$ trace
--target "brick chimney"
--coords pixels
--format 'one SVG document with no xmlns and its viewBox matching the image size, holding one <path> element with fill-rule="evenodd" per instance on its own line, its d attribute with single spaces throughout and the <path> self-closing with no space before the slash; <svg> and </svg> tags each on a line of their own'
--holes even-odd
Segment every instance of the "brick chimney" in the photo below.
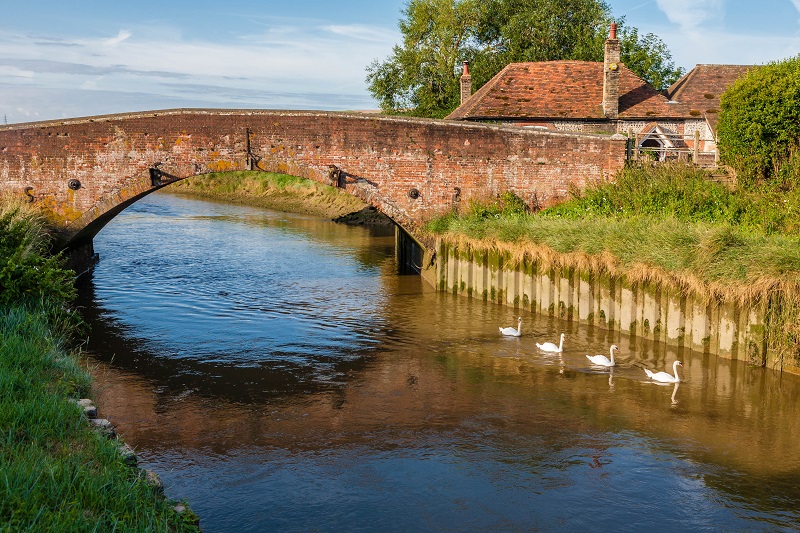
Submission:
<svg viewBox="0 0 800 533">
<path fill-rule="evenodd" d="M 604 49 L 603 82 L 603 110 L 606 117 L 610 119 L 617 119 L 619 107 L 619 95 L 620 43 L 617 37 L 617 27 L 616 23 L 611 23 L 609 37 L 605 42 Z"/>
<path fill-rule="evenodd" d="M 460 103 L 463 104 L 472 94 L 472 89 L 471 76 L 468 69 L 468 62 L 464 60 L 463 65 L 463 71 L 460 80 Z"/>
</svg>

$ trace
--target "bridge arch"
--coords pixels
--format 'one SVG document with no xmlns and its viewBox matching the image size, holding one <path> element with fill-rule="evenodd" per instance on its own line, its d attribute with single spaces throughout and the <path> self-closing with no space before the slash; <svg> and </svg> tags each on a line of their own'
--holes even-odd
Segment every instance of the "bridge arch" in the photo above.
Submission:
<svg viewBox="0 0 800 533">
<path fill-rule="evenodd" d="M 455 208 L 473 198 L 488 198 L 510 189 L 535 208 L 547 206 L 566 196 L 571 187 L 582 188 L 587 182 L 611 178 L 625 163 L 625 140 L 603 135 L 563 133 L 453 121 L 381 116 L 376 114 L 307 111 L 175 109 L 0 126 L 0 177 L 6 188 L 32 200 L 45 211 L 60 230 L 63 243 L 72 247 L 89 242 L 101 227 L 131 203 L 173 181 L 212 172 L 257 169 L 293 175 L 340 187 L 382 212 L 411 235 L 419 238 L 421 225 L 431 217 Z"/>
</svg>

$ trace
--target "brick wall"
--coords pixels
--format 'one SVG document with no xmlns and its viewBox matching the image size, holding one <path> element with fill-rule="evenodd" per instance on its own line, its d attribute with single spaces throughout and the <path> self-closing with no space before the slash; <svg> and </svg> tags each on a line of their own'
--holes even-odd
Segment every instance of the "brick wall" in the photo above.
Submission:
<svg viewBox="0 0 800 533">
<path fill-rule="evenodd" d="M 625 141 L 602 135 L 565 134 L 517 128 L 439 120 L 397 118 L 355 113 L 224 110 L 168 110 L 14 125 L 0 126 L 0 179 L 5 189 L 34 200 L 64 231 L 65 238 L 87 240 L 124 207 L 153 190 L 149 169 L 159 162 L 158 169 L 167 175 L 180 178 L 216 171 L 246 169 L 248 133 L 250 146 L 262 169 L 295 175 L 326 183 L 336 178 L 348 191 L 382 210 L 411 233 L 428 218 L 453 207 L 457 187 L 462 207 L 472 198 L 487 198 L 511 189 L 533 206 L 548 206 L 566 197 L 569 186 L 583 187 L 589 180 L 608 179 L 624 164 Z M 69 181 L 79 180 L 80 188 L 69 188 Z M 338 176 L 330 170 L 340 169 Z"/>
</svg>

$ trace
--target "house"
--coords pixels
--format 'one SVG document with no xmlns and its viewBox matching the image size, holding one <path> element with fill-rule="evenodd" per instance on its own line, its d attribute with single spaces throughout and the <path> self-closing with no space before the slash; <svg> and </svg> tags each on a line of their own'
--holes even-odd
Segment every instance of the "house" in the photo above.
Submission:
<svg viewBox="0 0 800 533">
<path fill-rule="evenodd" d="M 720 95 L 752 66 L 732 65 L 698 65 L 666 91 L 658 91 L 620 62 L 620 43 L 616 36 L 616 25 L 612 23 L 609 37 L 604 44 L 604 62 L 570 61 L 557 61 L 514 63 L 508 65 L 472 95 L 471 78 L 466 62 L 461 77 L 461 105 L 449 115 L 447 119 L 490 122 L 568 132 L 619 133 L 630 137 L 637 153 L 646 153 L 659 159 L 675 158 L 715 162 L 717 154 L 715 131 L 718 121 Z"/>
</svg>

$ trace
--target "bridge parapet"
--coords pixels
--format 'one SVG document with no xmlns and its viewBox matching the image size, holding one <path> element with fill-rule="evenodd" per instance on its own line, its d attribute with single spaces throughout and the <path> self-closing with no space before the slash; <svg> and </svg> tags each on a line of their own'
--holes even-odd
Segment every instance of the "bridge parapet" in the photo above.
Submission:
<svg viewBox="0 0 800 533">
<path fill-rule="evenodd" d="M 485 199 L 511 189 L 533 207 L 546 207 L 564 198 L 571 187 L 583 188 L 589 181 L 610 179 L 625 163 L 625 141 L 604 135 L 558 133 L 513 127 L 427 119 L 382 116 L 377 114 L 306 111 L 175 109 L 0 126 L 0 179 L 5 187 L 35 201 L 62 230 L 66 244 L 89 241 L 106 223 L 129 204 L 172 181 L 211 172 L 256 168 L 294 175 L 341 187 L 384 212 L 413 236 L 426 220 L 472 199 Z"/>
</svg>

